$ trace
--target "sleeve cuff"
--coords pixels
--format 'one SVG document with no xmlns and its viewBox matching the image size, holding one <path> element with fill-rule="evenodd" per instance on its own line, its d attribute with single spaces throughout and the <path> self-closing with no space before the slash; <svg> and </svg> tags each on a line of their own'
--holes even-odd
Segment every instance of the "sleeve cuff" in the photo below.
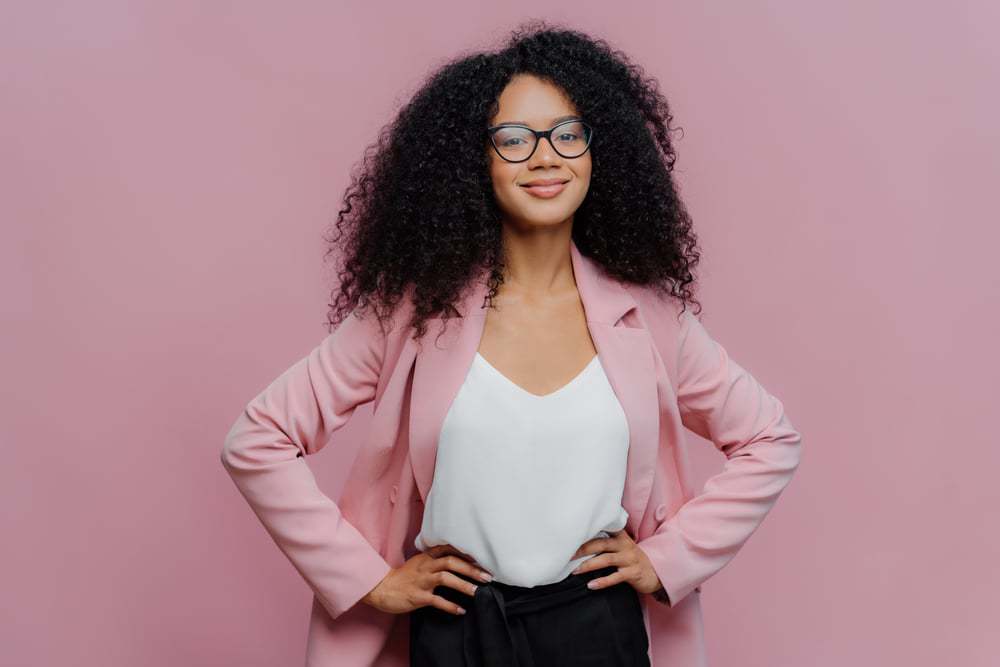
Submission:
<svg viewBox="0 0 1000 667">
<path fill-rule="evenodd" d="M 336 604 L 329 604 L 321 599 L 333 619 L 351 609 L 364 597 L 379 584 L 382 580 L 393 568 L 377 552 L 373 552 L 374 556 L 369 560 L 365 564 L 350 581 L 343 590 L 339 589 Z"/>
</svg>

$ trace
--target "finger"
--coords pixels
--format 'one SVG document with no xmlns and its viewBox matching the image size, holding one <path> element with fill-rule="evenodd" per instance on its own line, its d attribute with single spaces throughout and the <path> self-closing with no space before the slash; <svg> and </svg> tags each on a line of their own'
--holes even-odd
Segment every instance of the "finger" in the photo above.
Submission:
<svg viewBox="0 0 1000 667">
<path fill-rule="evenodd" d="M 570 560 L 573 560 L 593 552 L 595 553 L 600 550 L 592 549 L 594 540 L 588 540 L 581 545 L 573 555 Z"/>
<path fill-rule="evenodd" d="M 450 544 L 444 543 L 446 544 L 435 545 L 427 549 L 425 552 L 435 558 L 437 558 L 451 554 L 464 557 L 468 556 Z"/>
<path fill-rule="evenodd" d="M 614 551 L 621 550 L 627 547 L 629 543 L 629 538 L 627 533 L 624 529 L 613 533 L 609 533 L 609 537 L 603 538 L 605 546 L 603 550 L 606 551 Z"/>
<path fill-rule="evenodd" d="M 587 582 L 588 589 L 601 589 L 612 586 L 627 580 L 621 570 L 616 570 L 616 572 L 606 576 L 592 579 Z"/>
<path fill-rule="evenodd" d="M 618 534 L 619 539 L 623 541 L 628 544 L 636 544 L 636 540 L 633 537 L 627 530 L 623 529 Z"/>
<path fill-rule="evenodd" d="M 492 574 L 458 556 L 452 554 L 448 554 L 434 560 L 432 571 L 449 570 L 463 574 L 473 579 L 481 581 L 490 581 L 492 578 Z"/>
<path fill-rule="evenodd" d="M 610 565 L 609 561 L 609 556 L 606 554 L 599 554 L 601 555 L 594 556 L 582 562 L 577 568 L 572 571 L 572 574 L 578 574 Z"/>
<path fill-rule="evenodd" d="M 464 593 L 470 596 L 474 596 L 478 586 L 462 578 L 447 570 L 441 570 L 432 575 L 434 586 L 446 586 Z"/>
<path fill-rule="evenodd" d="M 435 594 L 433 594 L 428 606 L 432 606 L 436 608 L 455 615 L 462 615 L 465 613 L 465 609 L 459 605 L 450 601 L 443 597 Z"/>
<path fill-rule="evenodd" d="M 626 551 L 607 551 L 587 559 L 572 572 L 579 573 L 586 571 L 598 569 L 609 566 L 614 566 L 620 569 L 630 564 Z"/>
<path fill-rule="evenodd" d="M 440 545 L 436 545 L 426 551 L 433 557 L 438 558 L 448 555 L 454 555 L 474 564 L 476 566 L 481 568 L 481 566 L 475 558 L 470 554 L 463 552 L 452 545 L 448 544 L 444 544 Z"/>
<path fill-rule="evenodd" d="M 610 550 L 614 543 L 611 539 L 603 537 L 596 537 L 584 542 L 578 549 L 571 559 L 572 560 L 591 553 L 598 553 Z"/>
</svg>

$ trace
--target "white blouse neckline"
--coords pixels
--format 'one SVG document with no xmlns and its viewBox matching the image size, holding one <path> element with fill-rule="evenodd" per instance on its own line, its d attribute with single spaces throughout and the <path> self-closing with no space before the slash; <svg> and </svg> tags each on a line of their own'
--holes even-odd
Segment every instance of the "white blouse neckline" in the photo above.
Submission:
<svg viewBox="0 0 1000 667">
<path fill-rule="evenodd" d="M 553 391 L 542 395 L 536 394 L 525 389 L 506 376 L 488 361 L 482 354 L 477 351 L 476 358 L 487 368 L 498 377 L 521 393 L 533 399 L 540 400 L 547 399 L 563 393 L 580 382 L 587 373 L 598 361 L 599 355 L 595 354 L 584 368 L 565 384 Z"/>
</svg>

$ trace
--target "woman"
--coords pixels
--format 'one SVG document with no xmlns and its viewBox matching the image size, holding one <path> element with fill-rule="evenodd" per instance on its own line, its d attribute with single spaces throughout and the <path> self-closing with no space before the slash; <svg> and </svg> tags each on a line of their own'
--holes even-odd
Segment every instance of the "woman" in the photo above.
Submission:
<svg viewBox="0 0 1000 667">
<path fill-rule="evenodd" d="M 686 308 L 698 254 L 695 237 L 673 181 L 669 107 L 653 83 L 621 54 L 579 32 L 539 26 L 516 32 L 502 51 L 457 59 L 436 74 L 401 112 L 348 195 L 336 227 L 349 232 L 331 317 L 333 333 L 250 402 L 225 439 L 222 462 L 265 527 L 315 593 L 306 659 L 308 665 L 701 665 L 706 661 L 701 630 L 700 584 L 728 563 L 766 515 L 798 465 L 801 439 L 776 399 L 730 358 Z M 335 442 L 332 465 L 349 473 L 329 497 L 319 490 L 302 456 L 319 452 L 359 405 L 374 401 L 372 425 L 361 443 Z M 727 458 L 726 469 L 693 494 L 682 446 L 682 427 L 709 439 Z"/>
</svg>

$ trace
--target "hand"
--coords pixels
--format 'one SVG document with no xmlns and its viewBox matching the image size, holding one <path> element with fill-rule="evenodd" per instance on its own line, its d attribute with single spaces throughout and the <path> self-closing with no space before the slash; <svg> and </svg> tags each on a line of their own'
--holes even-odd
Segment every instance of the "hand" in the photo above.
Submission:
<svg viewBox="0 0 1000 667">
<path fill-rule="evenodd" d="M 435 587 L 441 585 L 456 589 L 472 596 L 478 587 L 453 573 L 457 572 L 482 581 L 490 581 L 482 575 L 492 576 L 481 568 L 472 557 L 448 544 L 432 546 L 426 551 L 415 554 L 398 568 L 394 568 L 361 600 L 382 611 L 398 614 L 410 612 L 417 608 L 429 605 L 456 615 L 466 613 L 462 607 L 439 595 L 433 593 Z"/>
<path fill-rule="evenodd" d="M 652 593 L 663 587 L 646 554 L 624 529 L 605 538 L 594 538 L 584 543 L 573 556 L 571 560 L 593 553 L 601 554 L 588 559 L 572 572 L 575 574 L 603 568 L 609 566 L 617 566 L 618 571 L 607 576 L 596 578 L 588 582 L 588 586 L 597 589 L 617 584 L 623 581 L 627 582 L 639 593 Z"/>
</svg>

